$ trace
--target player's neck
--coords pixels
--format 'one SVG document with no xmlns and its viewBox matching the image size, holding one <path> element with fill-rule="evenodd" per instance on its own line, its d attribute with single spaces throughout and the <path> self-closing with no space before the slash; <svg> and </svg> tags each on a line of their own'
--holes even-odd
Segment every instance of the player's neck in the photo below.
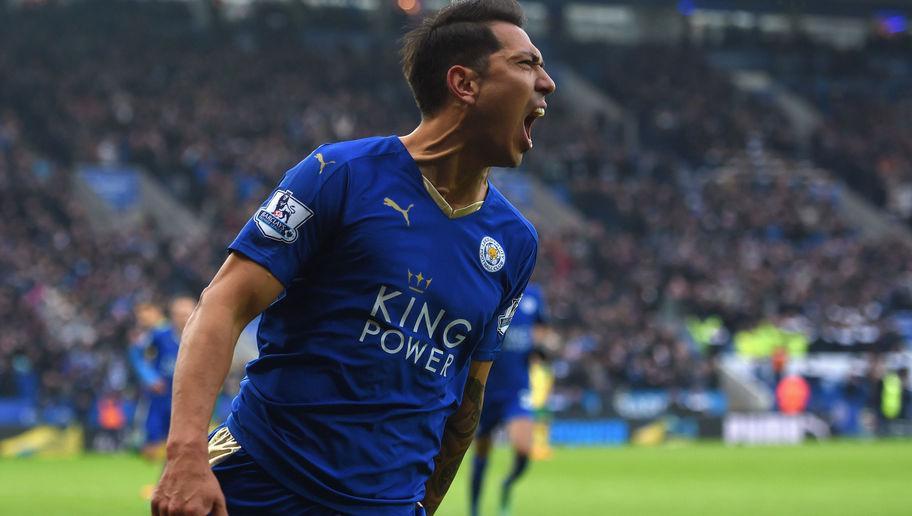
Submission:
<svg viewBox="0 0 912 516">
<path fill-rule="evenodd" d="M 460 120 L 456 117 L 443 115 L 430 119 L 424 119 L 418 127 L 410 134 L 400 138 L 402 142 L 418 166 L 423 176 L 429 180 L 454 210 L 484 200 L 487 193 L 487 179 L 489 167 L 477 161 L 467 147 L 467 137 L 460 129 Z"/>
</svg>

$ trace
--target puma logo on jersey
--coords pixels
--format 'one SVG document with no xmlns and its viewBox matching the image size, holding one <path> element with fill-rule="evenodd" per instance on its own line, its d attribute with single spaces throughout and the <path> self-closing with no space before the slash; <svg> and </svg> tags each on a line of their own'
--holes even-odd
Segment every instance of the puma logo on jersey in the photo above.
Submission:
<svg viewBox="0 0 912 516">
<path fill-rule="evenodd" d="M 322 173 L 324 169 L 328 164 L 333 164 L 337 162 L 333 160 L 328 162 L 324 161 L 324 157 L 321 153 L 317 153 L 315 156 L 318 161 L 320 164 L 319 174 L 323 174 Z"/>
<path fill-rule="evenodd" d="M 404 218 L 406 222 L 407 226 L 410 226 L 409 215 L 409 211 L 413 208 L 414 204 L 410 204 L 407 209 L 402 209 L 397 203 L 387 196 L 383 201 L 385 206 L 389 206 L 390 207 L 401 214 Z"/>
</svg>

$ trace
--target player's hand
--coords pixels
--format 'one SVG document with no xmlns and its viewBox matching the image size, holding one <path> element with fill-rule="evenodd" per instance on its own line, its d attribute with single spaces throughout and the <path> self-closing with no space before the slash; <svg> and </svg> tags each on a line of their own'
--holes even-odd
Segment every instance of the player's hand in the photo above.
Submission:
<svg viewBox="0 0 912 516">
<path fill-rule="evenodd" d="M 153 493 L 151 504 L 152 516 L 227 516 L 226 503 L 219 484 L 209 465 L 205 450 L 201 453 L 185 453 L 172 455 L 169 449 L 169 455 L 161 478 Z"/>
</svg>

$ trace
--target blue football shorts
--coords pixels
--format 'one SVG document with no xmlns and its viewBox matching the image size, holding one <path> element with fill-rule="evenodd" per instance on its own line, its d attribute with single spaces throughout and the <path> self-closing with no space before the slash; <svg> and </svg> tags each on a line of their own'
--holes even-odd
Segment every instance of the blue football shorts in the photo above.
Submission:
<svg viewBox="0 0 912 516">
<path fill-rule="evenodd" d="M 299 516 L 356 516 L 376 514 L 377 508 L 351 509 L 344 512 L 327 507 L 308 499 L 289 489 L 275 480 L 235 441 L 226 427 L 221 425 L 210 435 L 209 446 L 210 463 L 225 497 L 228 513 L 232 516 L 276 515 Z M 425 516 L 425 510 L 417 503 L 414 510 L 410 508 L 403 510 L 401 516 Z"/>
<path fill-rule="evenodd" d="M 170 424 L 171 404 L 171 395 L 152 395 L 149 399 L 148 411 L 146 416 L 145 425 L 145 445 L 163 443 L 167 438 Z"/>
<path fill-rule="evenodd" d="M 501 399 L 489 400 L 485 399 L 484 401 L 482 413 L 477 431 L 477 435 L 484 436 L 491 434 L 499 425 L 506 424 L 515 419 L 522 418 L 532 418 L 533 413 L 528 398 L 528 391 L 521 391 L 518 395 Z"/>
</svg>

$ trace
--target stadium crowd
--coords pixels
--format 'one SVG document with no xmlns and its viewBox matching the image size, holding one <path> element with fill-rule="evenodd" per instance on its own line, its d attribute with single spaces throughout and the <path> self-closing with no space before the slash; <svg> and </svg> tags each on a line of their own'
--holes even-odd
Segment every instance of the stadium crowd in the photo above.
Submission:
<svg viewBox="0 0 912 516">
<path fill-rule="evenodd" d="M 912 109 L 912 68 L 907 57 L 912 49 L 912 38 L 907 37 L 895 40 L 877 40 L 856 53 L 819 48 L 816 59 L 827 67 L 813 92 L 804 93 L 826 116 L 825 121 L 814 136 L 813 155 L 818 162 L 834 171 L 873 201 L 883 206 L 896 217 L 908 223 L 912 223 Z M 809 69 L 805 68 L 803 72 L 794 77 L 793 82 L 807 81 Z"/>
<path fill-rule="evenodd" d="M 113 9 L 101 19 L 78 10 L 23 13 L 0 33 L 0 201 L 0 324 L 0 397 L 27 394 L 43 407 L 71 406 L 82 420 L 89 418 L 94 393 L 119 392 L 130 398 L 136 383 L 126 367 L 125 347 L 135 337 L 132 307 L 139 300 L 161 300 L 180 292 L 199 292 L 223 258 L 226 245 L 283 172 L 322 142 L 408 131 L 418 118 L 394 59 L 376 56 L 368 39 L 302 47 L 299 33 L 259 18 L 212 33 L 200 33 L 178 5 L 150 4 L 144 18 Z M 795 140 L 784 117 L 764 100 L 741 93 L 694 48 L 670 49 L 650 46 L 610 50 L 604 59 L 573 60 L 602 50 L 577 47 L 560 55 L 635 114 L 639 146 L 620 140 L 617 126 L 600 115 L 576 116 L 557 95 L 547 118 L 536 130 L 536 148 L 525 165 L 589 217 L 583 226 L 561 230 L 544 227 L 536 279 L 545 286 L 561 345 L 554 349 L 559 385 L 572 410 L 591 394 L 607 398 L 621 388 L 712 389 L 718 386 L 714 354 L 700 354 L 679 321 L 684 315 L 720 316 L 732 334 L 768 320 L 802 329 L 814 340 L 893 346 L 890 313 L 904 308 L 912 254 L 905 243 L 867 241 L 840 213 L 841 189 L 807 164 L 789 157 Z M 151 222 L 119 235 L 94 233 L 87 214 L 70 193 L 73 168 L 80 163 L 131 164 L 145 168 L 198 214 L 213 232 L 204 244 L 166 239 Z M 823 130 L 842 136 L 841 115 L 834 114 Z M 905 123 L 897 112 L 890 128 Z"/>
<path fill-rule="evenodd" d="M 671 353 L 654 334 L 667 313 L 700 317 L 721 316 L 728 334 L 749 330 L 766 321 L 804 333 L 813 350 L 885 351 L 898 348 L 898 337 L 893 316 L 909 308 L 909 246 L 901 241 L 867 239 L 839 209 L 844 192 L 825 172 L 802 158 L 800 141 L 786 118 L 768 97 L 739 91 L 724 74 L 709 64 L 709 50 L 687 44 L 675 47 L 652 44 L 623 47 L 592 43 L 565 46 L 560 56 L 630 110 L 640 145 L 633 150 L 620 143 L 624 132 L 600 117 L 568 116 L 562 123 L 541 126 L 543 151 L 532 157 L 529 165 L 558 190 L 568 190 L 572 203 L 601 224 L 592 224 L 554 246 L 567 278 L 550 292 L 559 309 L 569 307 L 583 328 L 598 329 L 588 336 L 594 349 L 607 350 L 599 366 L 578 366 L 608 378 L 594 385 L 677 386 L 714 384 L 711 374 L 701 375 L 706 361 L 690 366 L 687 353 Z M 902 121 L 891 115 L 880 131 L 903 135 Z M 658 346 L 643 354 L 631 353 L 642 336 Z M 864 139 L 856 129 L 854 146 L 874 150 L 885 147 Z M 651 375 L 637 375 L 644 358 Z M 825 117 L 822 132 L 838 122 Z M 559 140 L 571 126 L 574 140 Z M 627 325 L 638 329 L 614 335 Z M 829 161 L 816 156 L 818 164 L 829 165 Z M 843 110 L 856 104 L 838 102 Z M 597 53 L 607 59 L 588 59 Z"/>
<path fill-rule="evenodd" d="M 808 154 L 818 163 L 834 173 L 864 196 L 907 223 L 912 222 L 912 126 L 912 70 L 908 57 L 912 49 L 912 38 L 907 33 L 874 35 L 859 48 L 837 48 L 801 35 L 773 38 L 732 30 L 710 50 L 768 72 L 778 81 L 802 97 L 821 113 L 822 118 L 809 143 Z"/>
<path fill-rule="evenodd" d="M 6 111 L 0 124 L 0 231 L 4 236 L 0 251 L 0 323 L 5 330 L 0 338 L 0 397 L 26 398 L 38 406 L 41 420 L 64 421 L 73 417 L 92 426 L 96 399 L 106 393 L 120 393 L 131 397 L 134 385 L 126 363 L 126 344 L 136 338 L 132 310 L 135 300 L 157 300 L 170 293 L 201 289 L 201 274 L 211 274 L 210 258 L 196 256 L 179 243 L 167 240 L 151 225 L 142 225 L 120 235 L 95 232 L 87 212 L 72 192 L 73 179 L 68 170 L 53 159 L 37 153 L 21 138 L 21 124 L 14 114 Z"/>
</svg>

